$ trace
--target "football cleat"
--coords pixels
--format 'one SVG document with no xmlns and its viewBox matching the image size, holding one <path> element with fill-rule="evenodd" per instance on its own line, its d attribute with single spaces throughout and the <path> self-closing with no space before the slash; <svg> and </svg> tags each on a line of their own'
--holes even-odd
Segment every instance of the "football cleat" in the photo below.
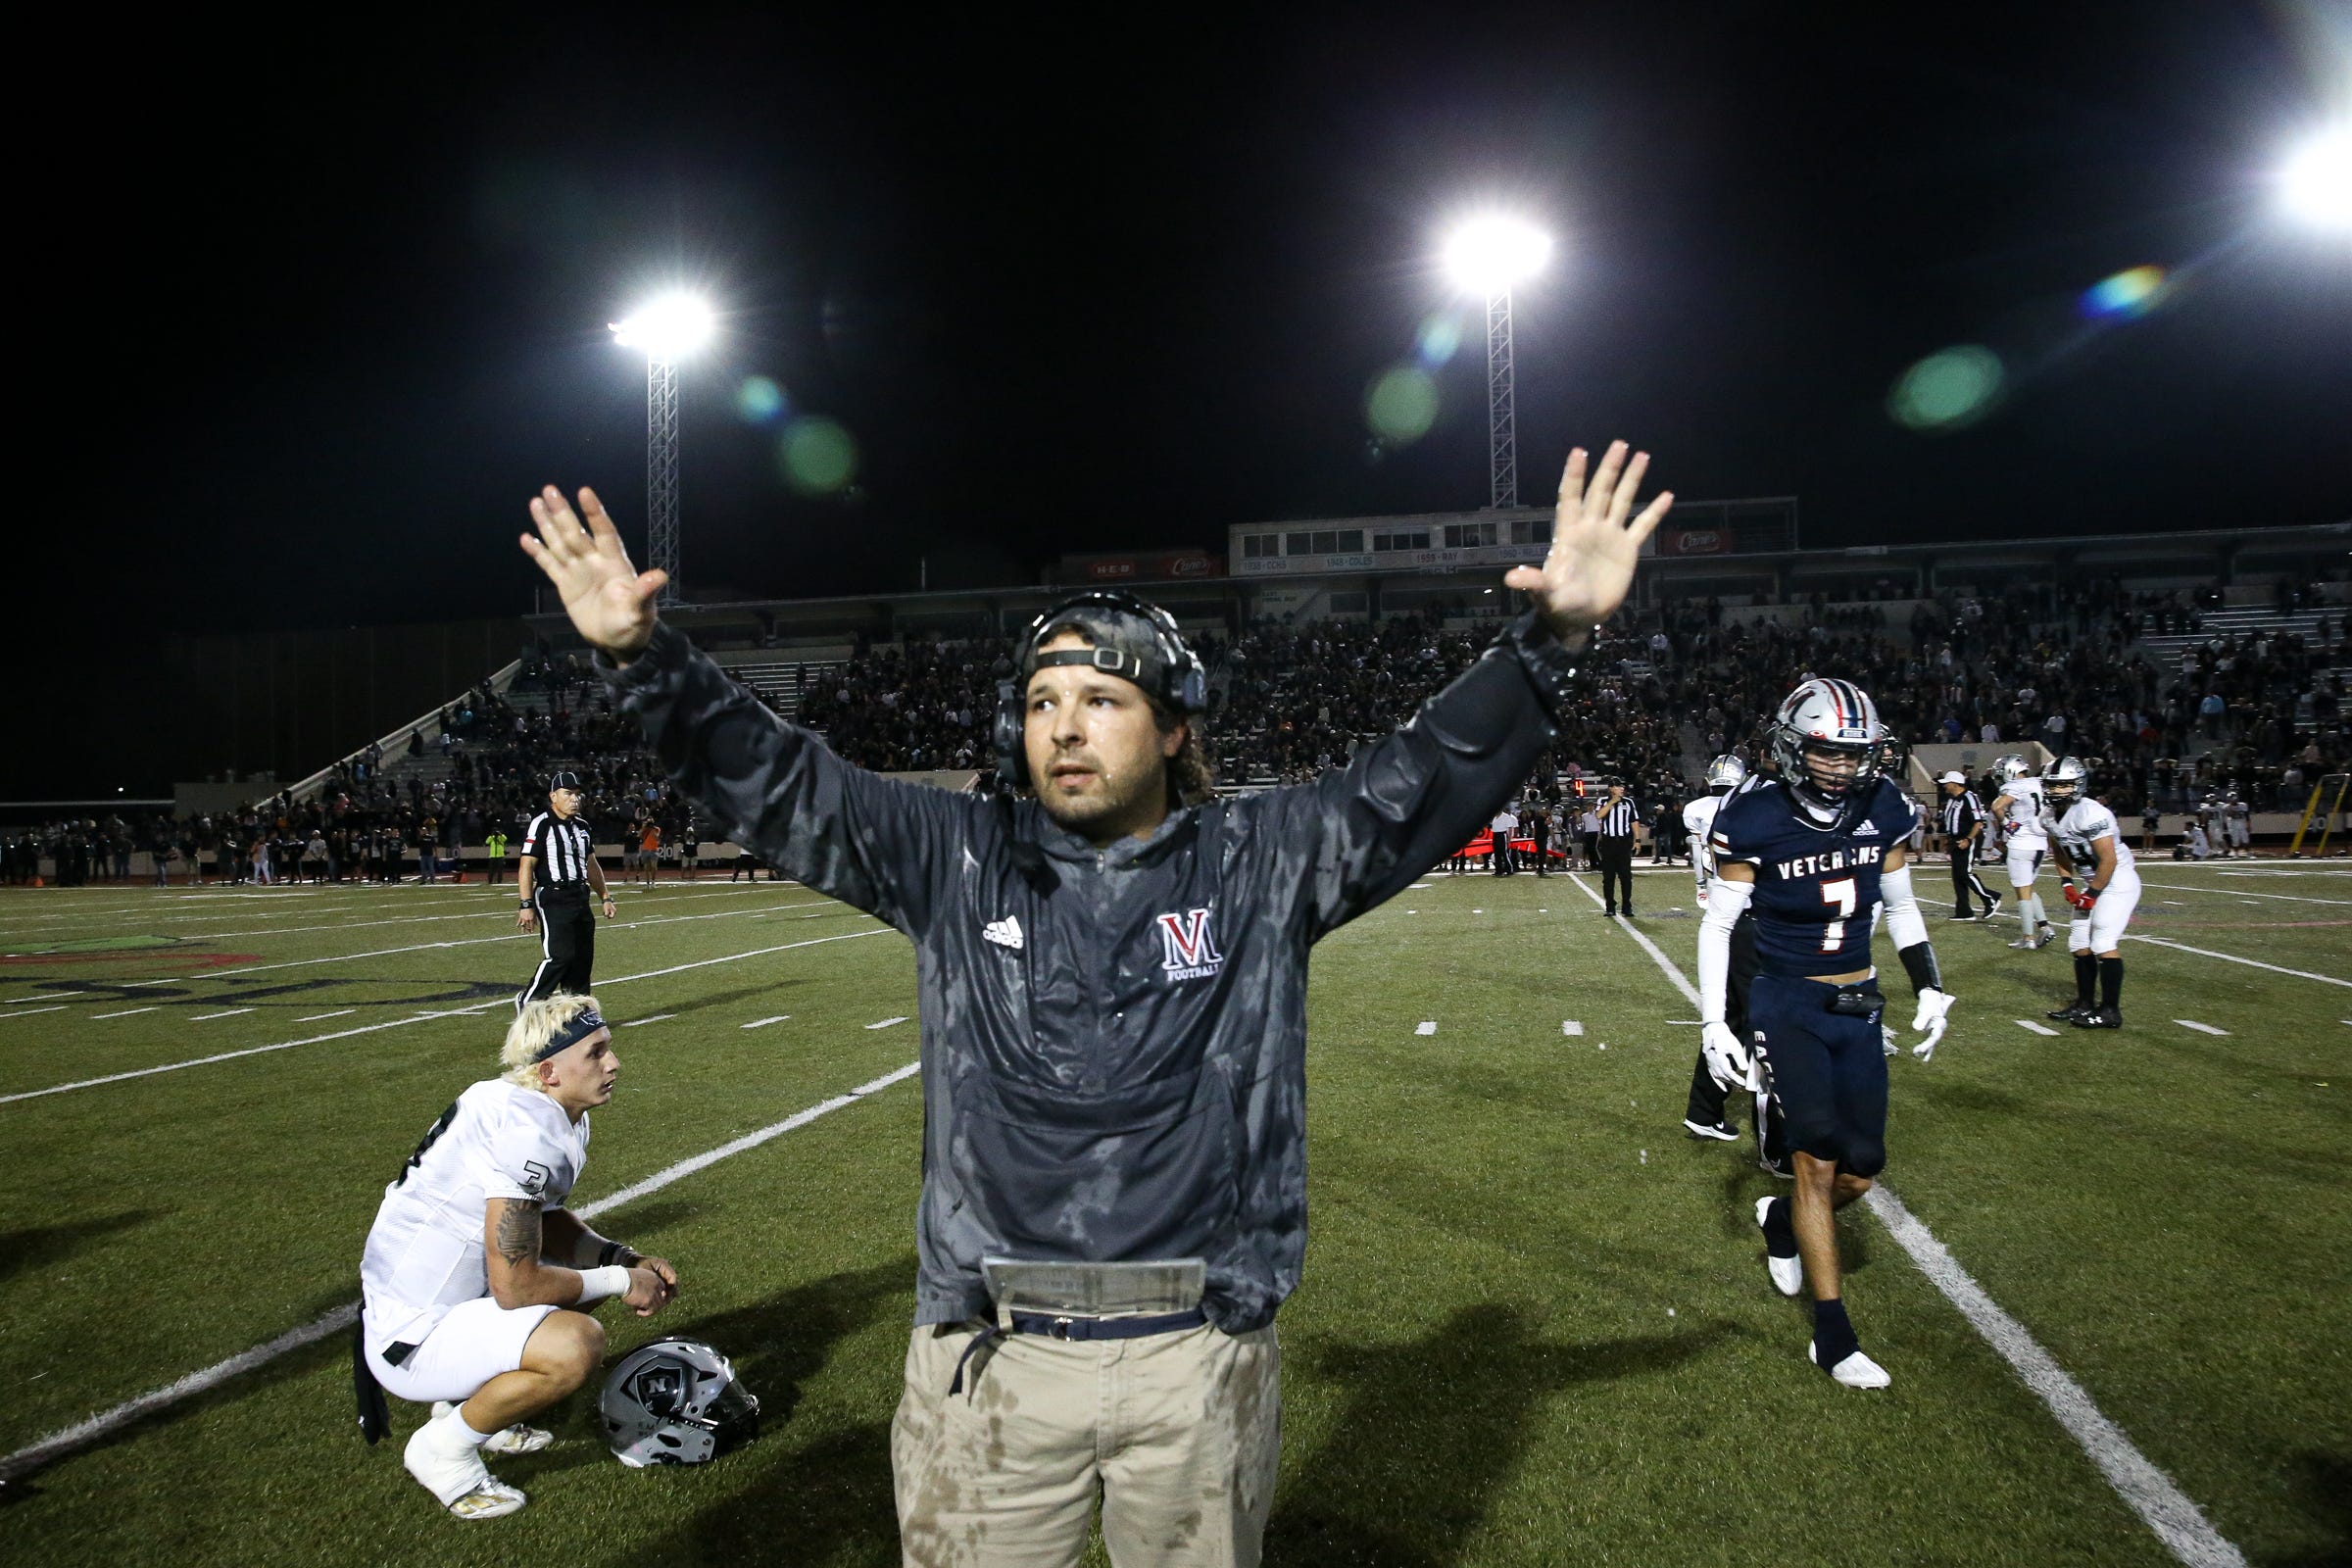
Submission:
<svg viewBox="0 0 2352 1568">
<path fill-rule="evenodd" d="M 1795 1298 L 1803 1288 L 1803 1272 L 1801 1258 L 1793 1253 L 1785 1257 L 1771 1253 L 1768 1237 L 1766 1259 L 1769 1277 L 1776 1290 L 1785 1297 Z M 1758 1199 L 1755 1209 L 1756 1224 L 1762 1229 L 1771 1204 L 1779 1200 L 1772 1197 Z"/>
<path fill-rule="evenodd" d="M 1989 922 L 1995 918 L 2001 906 L 2001 901 L 1996 894 L 1980 917 L 1983 921 Z"/>
<path fill-rule="evenodd" d="M 2073 1021 L 2076 1027 L 2087 1029 L 2121 1029 L 2123 1021 L 2119 1007 L 2088 1009 L 2078 1015 Z"/>
<path fill-rule="evenodd" d="M 500 1455 L 521 1455 L 540 1451 L 551 1446 L 554 1440 L 550 1432 L 516 1423 L 493 1435 L 479 1446 L 481 1452 Z M 432 1407 L 432 1419 L 439 1420 L 458 1407 L 450 1401 L 435 1401 Z"/>
<path fill-rule="evenodd" d="M 1687 1117 L 1683 1123 L 1690 1139 L 1732 1142 L 1739 1140 L 1739 1132 L 1726 1120 L 1720 1120 L 1710 1125 Z"/>
<path fill-rule="evenodd" d="M 2031 951 L 2038 945 L 2033 938 L 2022 938 L 2010 941 L 2007 945 L 2008 949 Z"/>
<path fill-rule="evenodd" d="M 1842 1357 L 1834 1367 L 1827 1369 L 1834 1380 L 1846 1387 L 1865 1390 L 1884 1389 L 1890 1385 L 1890 1376 L 1861 1350 L 1857 1349 Z M 1808 1360 L 1819 1366 L 1819 1359 L 1816 1348 L 1808 1343 Z"/>
<path fill-rule="evenodd" d="M 527 1500 L 523 1493 L 490 1476 L 478 1450 L 468 1446 L 453 1452 L 435 1438 L 435 1423 L 427 1423 L 411 1436 L 404 1453 L 404 1467 L 455 1517 L 470 1520 L 500 1517 L 522 1508 Z"/>
<path fill-rule="evenodd" d="M 2074 1002 L 2061 1008 L 2049 1010 L 2046 1015 L 2050 1020 L 2070 1023 L 2077 1022 L 2087 1011 L 2092 1010 L 2080 1002 Z"/>
</svg>

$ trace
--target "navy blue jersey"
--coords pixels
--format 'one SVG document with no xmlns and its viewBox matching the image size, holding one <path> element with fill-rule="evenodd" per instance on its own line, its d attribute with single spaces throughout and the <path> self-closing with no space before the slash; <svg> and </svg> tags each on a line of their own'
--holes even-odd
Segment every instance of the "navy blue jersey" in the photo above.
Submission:
<svg viewBox="0 0 2352 1568">
<path fill-rule="evenodd" d="M 1760 972 L 1788 977 L 1849 973 L 1867 967 L 1883 861 L 1887 850 L 1903 847 L 1915 821 L 1913 807 L 1891 781 L 1881 778 L 1868 798 L 1866 811 L 1843 813 L 1837 823 L 1825 826 L 1810 816 L 1786 787 L 1774 782 L 1731 796 L 1716 813 L 1710 842 L 1718 862 L 1740 859 L 1755 867 L 1753 910 Z"/>
</svg>

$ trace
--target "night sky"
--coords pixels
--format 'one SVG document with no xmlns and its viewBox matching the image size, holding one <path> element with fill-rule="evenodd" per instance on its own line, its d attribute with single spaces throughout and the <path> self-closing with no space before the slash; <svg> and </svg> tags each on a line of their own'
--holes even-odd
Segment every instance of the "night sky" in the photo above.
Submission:
<svg viewBox="0 0 2352 1568">
<path fill-rule="evenodd" d="M 1237 521 L 1475 508 L 1486 496 L 1479 325 L 1432 266 L 1447 219 L 1488 204 L 1523 210 L 1559 237 L 1554 265 L 1517 297 L 1522 495 L 1544 495 L 1567 444 L 1624 434 L 1655 451 L 1654 476 L 1690 499 L 1797 494 L 1807 544 L 2328 521 L 2352 516 L 2352 246 L 2282 225 L 2262 178 L 2285 142 L 2352 89 L 2352 23 L 2344 6 L 2145 4 L 1944 8 L 1749 5 L 1364 9 L 1260 20 L 1144 11 L 938 25 L 907 7 L 517 23 L 377 17 L 381 36 L 201 30 L 115 39 L 22 175 L 20 250 L 55 259 L 24 303 L 50 402 L 37 427 L 34 630 L 85 662 L 36 724 L 55 743 L 10 767 L 19 793 L 94 794 L 126 764 L 102 716 L 138 711 L 138 666 L 164 633 L 453 619 L 522 612 L 535 574 L 513 542 L 537 483 L 597 484 L 629 528 L 643 523 L 643 370 L 604 329 L 650 290 L 691 282 L 725 313 L 723 342 L 685 371 L 684 551 L 689 589 L 778 596 L 909 588 L 1026 581 L 1061 551 L 1203 544 Z M 1888 389 L 1922 356 L 1971 342 L 1992 348 L 2009 373 L 2003 396 L 1965 428 L 1917 432 L 1889 417 Z M 1426 436 L 1373 447 L 1365 390 L 1449 311 L 1468 327 Z M 755 374 L 855 437 L 859 470 L 847 493 L 799 494 L 777 463 L 785 423 L 745 418 L 736 397 Z M 2091 323 L 2077 302 L 2101 277 L 2146 264 L 2173 270 L 2146 316 Z"/>
</svg>

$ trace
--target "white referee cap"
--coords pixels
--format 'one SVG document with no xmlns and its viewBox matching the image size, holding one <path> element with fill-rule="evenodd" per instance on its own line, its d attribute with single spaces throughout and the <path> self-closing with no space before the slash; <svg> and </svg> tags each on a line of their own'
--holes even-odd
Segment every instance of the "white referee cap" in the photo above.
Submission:
<svg viewBox="0 0 2352 1568">
<path fill-rule="evenodd" d="M 1965 784 L 1966 780 L 1963 774 L 1957 770 L 1947 770 L 1936 780 L 1940 784 Z"/>
</svg>

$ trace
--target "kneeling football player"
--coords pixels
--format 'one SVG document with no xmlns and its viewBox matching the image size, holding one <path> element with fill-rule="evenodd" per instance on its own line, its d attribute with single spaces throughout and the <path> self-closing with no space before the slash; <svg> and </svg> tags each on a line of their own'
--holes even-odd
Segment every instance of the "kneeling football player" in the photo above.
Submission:
<svg viewBox="0 0 2352 1568">
<path fill-rule="evenodd" d="M 1714 816 L 1710 838 L 1716 864 L 1698 943 L 1703 1049 L 1719 1083 L 1765 1084 L 1784 1116 L 1795 1191 L 1756 1201 L 1772 1283 L 1788 1297 L 1809 1283 L 1815 1299 L 1809 1357 L 1844 1387 L 1886 1388 L 1889 1377 L 1862 1348 L 1844 1309 L 1833 1213 L 1868 1191 L 1885 1162 L 1887 1074 L 1880 1021 L 1884 1006 L 1869 953 L 1880 905 L 1919 1002 L 1912 1027 L 1928 1032 L 1914 1053 L 1930 1058 L 1950 1007 L 1911 885 L 1905 843 L 1916 819 L 1911 805 L 1886 775 L 1886 736 L 1869 697 L 1846 680 L 1812 678 L 1779 707 L 1770 734 L 1774 781 L 1731 796 Z M 1752 906 L 1757 968 L 1747 998 L 1748 1040 L 1726 1024 L 1733 929 Z"/>
<path fill-rule="evenodd" d="M 562 994 L 525 1004 L 506 1032 L 502 1076 L 473 1084 L 437 1119 L 386 1191 L 368 1238 L 363 1265 L 364 1306 L 354 1358 L 363 1431 L 372 1444 L 384 1434 L 381 1389 L 435 1409 L 405 1446 L 405 1467 L 452 1513 L 466 1520 L 496 1517 L 521 1508 L 525 1494 L 489 1475 L 482 1453 L 531 1453 L 551 1443 L 548 1433 L 520 1424 L 573 1393 L 597 1370 L 605 1345 L 604 1327 L 585 1309 L 612 1296 L 648 1317 L 674 1297 L 678 1277 L 671 1265 L 598 1235 L 564 1206 L 583 1168 L 590 1133 L 589 1110 L 608 1102 L 619 1067 L 610 1031 L 591 997 Z"/>
</svg>

